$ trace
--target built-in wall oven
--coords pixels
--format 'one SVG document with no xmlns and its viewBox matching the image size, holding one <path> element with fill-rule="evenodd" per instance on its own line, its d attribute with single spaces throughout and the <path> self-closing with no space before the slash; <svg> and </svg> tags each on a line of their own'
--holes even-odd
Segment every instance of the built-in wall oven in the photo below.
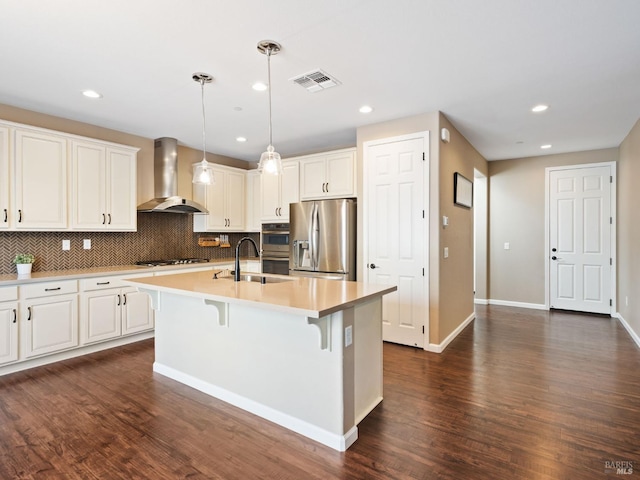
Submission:
<svg viewBox="0 0 640 480">
<path fill-rule="evenodd" d="M 262 233 L 261 237 L 262 247 L 262 272 L 267 273 L 289 275 L 289 223 L 268 223 L 262 225 Z"/>
</svg>

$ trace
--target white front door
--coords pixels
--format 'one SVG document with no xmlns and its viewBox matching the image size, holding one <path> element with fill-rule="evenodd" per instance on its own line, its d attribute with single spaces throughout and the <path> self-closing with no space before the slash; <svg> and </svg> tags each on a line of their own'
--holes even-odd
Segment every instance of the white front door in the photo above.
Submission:
<svg viewBox="0 0 640 480">
<path fill-rule="evenodd" d="M 550 308 L 608 314 L 612 312 L 612 255 L 611 250 L 612 228 L 612 165 L 590 166 L 582 166 L 578 168 L 552 169 L 549 173 L 549 264 Z"/>
<path fill-rule="evenodd" d="M 397 285 L 398 291 L 383 297 L 383 340 L 423 348 L 426 333 L 428 339 L 428 293 L 426 276 L 428 272 L 427 239 L 426 235 L 428 187 L 427 175 L 428 169 L 428 132 L 364 143 L 364 168 L 365 188 L 364 197 L 366 282 Z"/>
</svg>

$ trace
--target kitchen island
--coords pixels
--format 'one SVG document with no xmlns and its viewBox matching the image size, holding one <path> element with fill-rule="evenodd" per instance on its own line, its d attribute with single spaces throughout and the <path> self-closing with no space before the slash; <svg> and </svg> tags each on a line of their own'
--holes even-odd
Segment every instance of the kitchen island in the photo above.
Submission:
<svg viewBox="0 0 640 480">
<path fill-rule="evenodd" d="M 127 283 L 150 294 L 156 317 L 154 371 L 197 389 L 340 451 L 346 450 L 357 438 L 357 425 L 382 399 L 382 296 L 395 291 L 397 287 L 310 278 L 267 276 L 267 284 L 247 280 L 236 282 L 231 278 L 212 278 L 211 272 L 196 272 L 156 277 L 130 279 Z"/>
</svg>

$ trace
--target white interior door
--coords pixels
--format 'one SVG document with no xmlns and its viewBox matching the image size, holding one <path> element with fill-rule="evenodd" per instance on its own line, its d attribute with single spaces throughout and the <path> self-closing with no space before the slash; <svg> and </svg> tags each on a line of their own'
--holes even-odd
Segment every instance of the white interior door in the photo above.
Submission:
<svg viewBox="0 0 640 480">
<path fill-rule="evenodd" d="M 599 166 L 552 170 L 549 174 L 549 265 L 550 307 L 561 309 L 594 313 L 611 313 L 613 296 L 612 287 L 612 172 L 610 164 Z"/>
<path fill-rule="evenodd" d="M 428 183 L 425 178 L 429 163 L 424 158 L 428 151 L 428 132 L 408 136 L 364 143 L 365 201 L 365 229 L 366 281 L 379 284 L 396 284 L 398 291 L 383 297 L 383 340 L 423 348 L 426 328 L 428 332 L 426 275 L 427 270 L 426 205 L 428 197 Z"/>
</svg>

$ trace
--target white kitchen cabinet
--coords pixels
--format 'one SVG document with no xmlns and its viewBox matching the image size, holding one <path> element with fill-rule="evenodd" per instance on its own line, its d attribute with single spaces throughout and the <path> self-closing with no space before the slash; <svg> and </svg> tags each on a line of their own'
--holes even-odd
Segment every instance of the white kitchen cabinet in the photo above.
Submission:
<svg viewBox="0 0 640 480">
<path fill-rule="evenodd" d="M 4 126 L 0 125 L 0 229 L 9 229 L 10 197 L 10 179 L 9 142 L 9 128 Z"/>
<path fill-rule="evenodd" d="M 136 201 L 136 149 L 115 146 L 101 142 L 74 140 L 72 144 L 71 177 L 71 226 L 72 230 L 95 231 L 135 231 L 137 222 Z"/>
<path fill-rule="evenodd" d="M 134 288 L 125 286 L 122 282 L 122 278 L 133 278 L 136 276 L 110 276 L 96 278 L 84 279 L 80 281 L 82 292 L 81 296 L 80 335 L 81 344 L 89 344 L 112 339 L 121 336 L 153 329 L 154 325 L 154 318 L 148 294 L 139 292 Z"/>
<path fill-rule="evenodd" d="M 18 330 L 18 307 L 17 298 L 18 300 L 17 286 L 6 287 L 0 288 L 0 365 L 11 363 L 18 360 L 18 341 L 19 337 Z"/>
<path fill-rule="evenodd" d="M 251 170 L 246 173 L 246 231 L 261 232 L 261 193 L 260 173 L 256 170 Z"/>
<path fill-rule="evenodd" d="M 47 282 L 24 286 L 20 286 L 21 321 L 24 326 L 24 357 L 29 358 L 78 347 L 78 308 L 77 281 Z"/>
<path fill-rule="evenodd" d="M 14 133 L 15 143 L 15 180 L 12 207 L 9 221 L 17 230 L 63 230 L 68 228 L 67 211 L 67 140 L 64 136 L 27 129 L 17 128 Z"/>
<path fill-rule="evenodd" d="M 355 149 L 345 149 L 302 157 L 298 159 L 300 166 L 300 200 L 309 200 L 329 198 L 356 197 L 356 174 Z"/>
<path fill-rule="evenodd" d="M 276 221 L 289 221 L 289 203 L 296 203 L 300 200 L 299 191 L 299 163 L 296 161 L 283 161 L 283 173 L 280 175 L 261 174 L 261 222 Z"/>
<path fill-rule="evenodd" d="M 210 213 L 206 215 L 194 215 L 194 232 L 200 232 L 211 231 L 215 232 L 226 231 L 244 231 L 245 227 L 245 170 L 229 167 L 212 166 L 215 183 L 210 185 L 193 184 L 193 200 L 204 205 Z"/>
<path fill-rule="evenodd" d="M 153 329 L 154 327 L 154 313 L 151 307 L 150 296 L 146 293 L 140 292 L 135 288 L 129 287 L 124 289 L 122 293 L 123 297 L 122 310 L 122 335 L 128 335 Z"/>
</svg>

